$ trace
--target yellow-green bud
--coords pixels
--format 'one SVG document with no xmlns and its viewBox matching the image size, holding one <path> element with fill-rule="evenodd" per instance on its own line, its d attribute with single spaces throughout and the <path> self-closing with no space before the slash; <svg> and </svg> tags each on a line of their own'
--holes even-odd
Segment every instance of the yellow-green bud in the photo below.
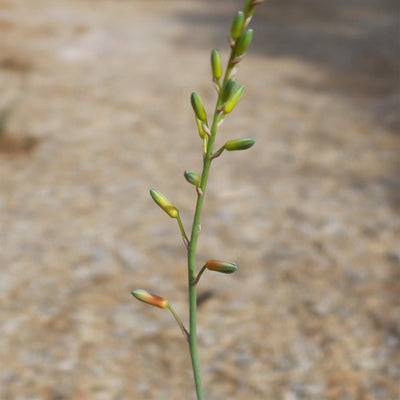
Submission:
<svg viewBox="0 0 400 400">
<path fill-rule="evenodd" d="M 252 39 L 253 34 L 253 30 L 252 29 L 248 29 L 242 33 L 237 41 L 235 48 L 235 57 L 238 57 L 245 53 Z"/>
<path fill-rule="evenodd" d="M 232 39 L 237 39 L 240 35 L 243 29 L 245 20 L 245 16 L 243 12 L 241 11 L 239 11 L 235 16 L 232 23 L 231 30 L 231 35 Z"/>
<path fill-rule="evenodd" d="M 251 147 L 255 144 L 255 139 L 249 138 L 241 138 L 243 139 L 238 139 L 227 141 L 224 146 L 225 149 L 229 151 L 243 150 L 247 149 Z"/>
<path fill-rule="evenodd" d="M 199 120 L 196 116 L 196 123 L 198 128 L 199 136 L 203 139 L 204 139 L 208 136 L 207 135 L 204 131 L 202 126 L 203 124 L 201 120 Z"/>
<path fill-rule="evenodd" d="M 136 290 L 131 291 L 131 294 L 139 300 L 151 305 L 158 307 L 163 309 L 168 307 L 169 303 L 168 303 L 167 299 L 161 297 L 150 293 L 144 290 L 140 289 L 136 289 Z"/>
<path fill-rule="evenodd" d="M 179 214 L 179 213 L 178 209 L 174 206 L 170 202 L 164 195 L 157 190 L 156 189 L 152 189 L 151 188 L 150 193 L 153 199 L 157 204 L 161 208 L 171 217 L 173 218 L 177 218 Z"/>
<path fill-rule="evenodd" d="M 231 96 L 226 103 L 224 110 L 225 113 L 230 113 L 234 108 L 241 98 L 244 91 L 244 86 L 242 85 L 238 85 L 234 90 Z"/>
<path fill-rule="evenodd" d="M 191 96 L 191 103 L 194 111 L 198 119 L 202 121 L 206 121 L 207 118 L 205 110 L 200 97 L 198 93 L 197 92 L 193 92 Z"/>
<path fill-rule="evenodd" d="M 235 272 L 237 269 L 237 264 L 235 263 L 223 261 L 215 260 L 208 260 L 205 265 L 205 266 L 208 270 L 215 271 L 223 273 L 227 273 L 227 274 Z"/>
<path fill-rule="evenodd" d="M 223 86 L 221 94 L 221 99 L 222 103 L 226 103 L 231 96 L 236 86 L 236 81 L 233 79 L 228 79 Z"/>
<path fill-rule="evenodd" d="M 247 17 L 252 15 L 254 13 L 255 7 L 253 4 L 253 0 L 246 0 L 246 2 L 244 8 L 244 13 L 245 13 Z"/>
<path fill-rule="evenodd" d="M 188 170 L 187 169 L 184 173 L 184 175 L 187 181 L 197 187 L 199 186 L 201 181 L 201 177 L 196 173 L 192 171 Z"/>
<path fill-rule="evenodd" d="M 222 76 L 222 72 L 221 61 L 219 53 L 217 49 L 214 49 L 211 54 L 211 62 L 213 78 L 218 81 L 221 77 Z"/>
</svg>

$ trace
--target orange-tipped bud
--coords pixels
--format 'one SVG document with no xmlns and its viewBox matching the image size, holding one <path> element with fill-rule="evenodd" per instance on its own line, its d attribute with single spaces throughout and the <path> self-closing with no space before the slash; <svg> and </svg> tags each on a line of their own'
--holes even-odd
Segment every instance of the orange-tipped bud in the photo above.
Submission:
<svg viewBox="0 0 400 400">
<path fill-rule="evenodd" d="M 227 141 L 224 146 L 225 149 L 229 151 L 245 150 L 251 147 L 255 144 L 255 139 L 249 138 L 241 138 L 243 139 L 238 139 Z"/>
<path fill-rule="evenodd" d="M 179 210 L 174 206 L 172 204 L 164 195 L 157 190 L 156 189 L 152 189 L 151 188 L 150 193 L 153 199 L 157 204 L 161 208 L 171 217 L 176 219 L 179 215 Z"/>
<path fill-rule="evenodd" d="M 163 309 L 168 307 L 169 303 L 168 303 L 167 299 L 161 297 L 150 293 L 144 290 L 140 289 L 136 289 L 136 290 L 131 291 L 131 294 L 139 300 L 151 305 L 158 307 Z"/>
<path fill-rule="evenodd" d="M 237 264 L 235 263 L 223 261 L 215 260 L 208 260 L 205 265 L 205 266 L 208 270 L 220 272 L 229 274 L 235 272 L 237 269 Z"/>
</svg>

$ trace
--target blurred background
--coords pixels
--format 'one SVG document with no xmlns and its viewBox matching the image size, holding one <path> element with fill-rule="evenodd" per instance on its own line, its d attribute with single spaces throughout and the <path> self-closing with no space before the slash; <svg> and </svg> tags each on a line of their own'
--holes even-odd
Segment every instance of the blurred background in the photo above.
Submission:
<svg viewBox="0 0 400 400">
<path fill-rule="evenodd" d="M 184 321 L 188 321 L 185 250 L 176 224 L 153 203 L 147 191 L 154 186 L 179 207 L 187 232 L 190 228 L 196 194 L 183 178 L 184 169 L 201 171 L 201 147 L 189 100 L 191 91 L 198 90 L 210 114 L 216 98 L 211 79 L 209 60 L 211 50 L 217 46 L 226 62 L 228 52 L 227 37 L 233 16 L 245 1 L 229 0 L 142 0 L 0 0 L 0 399 L 8 400 L 195 399 L 188 349 L 170 313 L 139 303 L 129 294 L 133 288 L 143 288 L 168 298 Z M 199 284 L 199 347 L 206 399 L 345 400 L 400 400 L 400 152 L 399 3 L 393 0 L 270 0 L 258 8 L 252 23 L 254 38 L 236 79 L 247 87 L 242 100 L 220 128 L 217 146 L 232 138 L 253 137 L 258 141 L 249 151 L 224 154 L 213 163 L 204 209 L 197 265 L 212 257 L 236 261 L 240 267 L 234 276 L 206 273 Z"/>
</svg>

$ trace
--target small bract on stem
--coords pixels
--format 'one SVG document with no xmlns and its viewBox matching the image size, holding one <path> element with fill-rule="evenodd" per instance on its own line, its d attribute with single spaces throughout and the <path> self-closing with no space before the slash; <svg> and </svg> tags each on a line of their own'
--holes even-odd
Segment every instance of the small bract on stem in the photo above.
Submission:
<svg viewBox="0 0 400 400">
<path fill-rule="evenodd" d="M 231 48 L 229 59 L 224 72 L 222 66 L 220 54 L 217 49 L 211 51 L 211 65 L 212 81 L 217 91 L 217 100 L 209 124 L 206 111 L 200 96 L 196 91 L 191 94 L 191 102 L 199 135 L 202 141 L 203 168 L 200 175 L 188 169 L 184 172 L 184 176 L 188 183 L 194 186 L 197 194 L 197 198 L 190 235 L 187 235 L 183 226 L 178 209 L 160 192 L 154 188 L 150 190 L 151 196 L 156 203 L 167 215 L 177 220 L 180 231 L 187 250 L 187 276 L 189 296 L 189 329 L 187 330 L 178 315 L 166 299 L 149 293 L 141 289 L 132 290 L 132 295 L 144 302 L 160 308 L 168 308 L 174 317 L 188 342 L 192 363 L 197 400 L 204 400 L 203 388 L 201 379 L 197 337 L 197 286 L 202 275 L 207 270 L 228 274 L 234 273 L 237 269 L 236 263 L 212 259 L 207 261 L 196 275 L 196 255 L 198 239 L 201 229 L 201 216 L 210 169 L 213 160 L 221 155 L 224 150 L 231 151 L 247 150 L 254 145 L 255 140 L 251 138 L 233 139 L 226 141 L 224 145 L 214 152 L 214 145 L 218 128 L 223 122 L 226 116 L 232 112 L 242 97 L 244 90 L 244 85 L 237 85 L 235 78 L 240 64 L 253 37 L 253 31 L 247 28 L 257 5 L 261 4 L 264 0 L 246 0 L 243 10 L 237 12 L 232 23 L 228 42 Z"/>
</svg>

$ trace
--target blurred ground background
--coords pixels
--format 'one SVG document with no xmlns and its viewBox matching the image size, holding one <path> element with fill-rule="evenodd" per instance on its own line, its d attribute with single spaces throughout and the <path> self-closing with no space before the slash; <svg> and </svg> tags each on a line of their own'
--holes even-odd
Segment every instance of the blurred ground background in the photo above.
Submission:
<svg viewBox="0 0 400 400">
<path fill-rule="evenodd" d="M 147 190 L 153 186 L 167 195 L 180 209 L 185 226 L 189 231 L 196 194 L 182 178 L 184 169 L 201 170 L 200 147 L 188 96 L 197 89 L 210 111 L 216 99 L 209 72 L 209 51 L 218 46 L 226 60 L 226 39 L 232 17 L 243 1 L 0 0 L 0 111 L 12 110 L 1 126 L 0 159 L 0 399 L 9 400 L 195 399 L 187 346 L 170 314 L 134 301 L 129 290 L 140 287 L 166 296 L 187 321 L 185 252 L 176 224 L 152 203 Z M 342 400 L 400 400 L 400 263 L 399 6 L 395 0 L 284 0 L 267 2 L 259 8 L 252 24 L 256 34 L 237 78 L 247 88 L 240 104 L 221 128 L 218 145 L 228 139 L 249 136 L 258 139 L 255 147 L 245 152 L 225 154 L 214 162 L 207 194 L 199 246 L 199 268 L 208 257 L 238 261 L 239 271 L 230 277 L 207 272 L 200 283 L 199 336 L 203 377 L 207 399 Z"/>
</svg>

